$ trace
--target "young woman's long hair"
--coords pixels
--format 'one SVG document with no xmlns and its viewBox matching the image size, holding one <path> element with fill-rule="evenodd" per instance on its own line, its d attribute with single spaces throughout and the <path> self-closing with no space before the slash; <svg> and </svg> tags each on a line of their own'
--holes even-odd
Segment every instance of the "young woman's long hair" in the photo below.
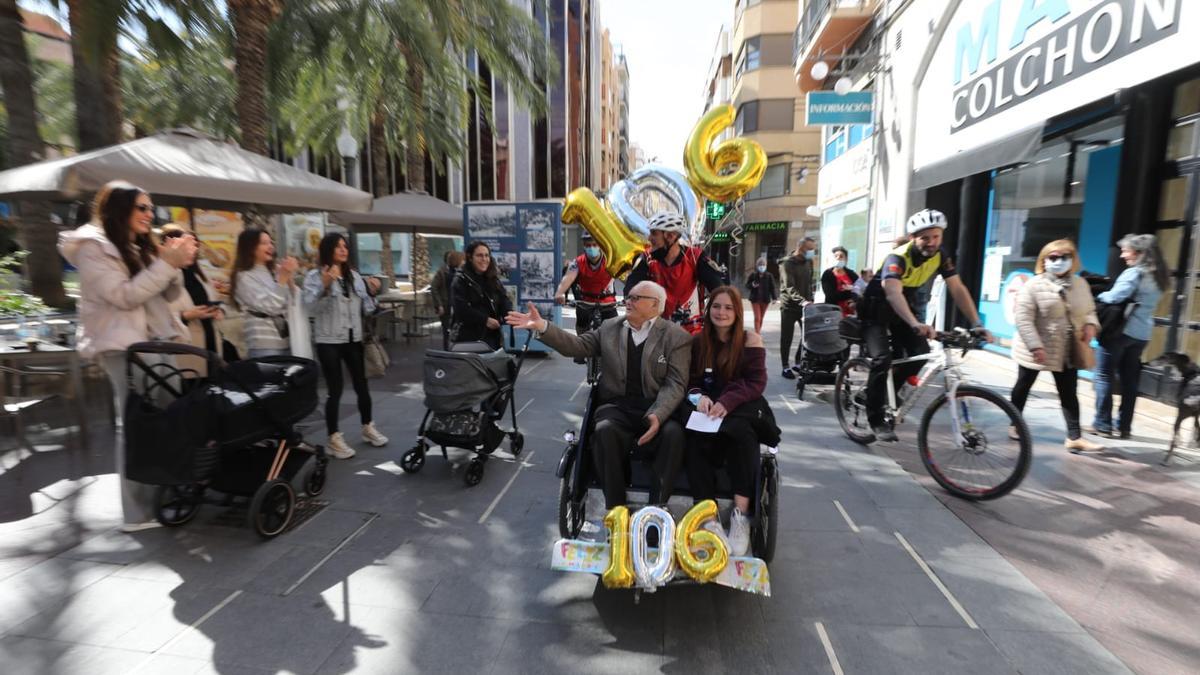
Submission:
<svg viewBox="0 0 1200 675">
<path fill-rule="evenodd" d="M 237 240 L 235 258 L 230 281 L 229 297 L 234 306 L 240 308 L 236 299 L 237 284 L 240 273 L 253 269 L 256 264 L 256 251 L 261 241 L 261 236 L 268 233 L 264 230 L 256 228 L 247 228 L 240 233 Z M 272 275 L 274 274 L 274 259 L 267 261 L 266 266 Z"/>
<path fill-rule="evenodd" d="M 161 233 L 161 238 L 164 242 L 169 239 L 179 238 L 185 236 L 189 236 L 196 237 L 196 235 L 182 226 L 173 223 L 164 226 L 160 229 Z M 199 254 L 191 266 L 187 270 L 194 274 L 204 282 L 207 283 L 208 279 L 199 263 Z"/>
<path fill-rule="evenodd" d="M 704 313 L 702 330 L 697 338 L 700 342 L 699 351 L 699 368 L 713 368 L 723 381 L 731 381 L 740 363 L 745 345 L 745 332 L 742 307 L 742 298 L 737 289 L 731 286 L 720 286 L 712 291 Z M 730 339 L 727 344 L 720 341 L 717 327 L 713 323 L 711 317 L 712 303 L 723 295 L 727 295 L 735 308 L 734 322 L 730 329 Z"/>
<path fill-rule="evenodd" d="M 337 233 L 328 233 L 321 239 L 318 250 L 318 259 L 320 268 L 334 265 L 334 254 L 339 242 L 346 242 L 347 248 L 349 244 L 344 235 Z M 341 271 L 341 278 L 343 282 L 343 292 L 348 298 L 352 284 L 352 269 L 348 261 L 339 264 Z"/>
<path fill-rule="evenodd" d="M 124 263 L 132 276 L 151 265 L 158 253 L 150 234 L 134 234 L 129 223 L 136 206 L 137 198 L 147 192 L 125 181 L 110 181 L 97 194 L 92 212 L 109 241 L 116 247 Z"/>
<path fill-rule="evenodd" d="M 494 255 L 489 260 L 489 267 L 480 275 L 476 270 L 473 263 L 473 257 L 476 250 L 480 248 L 487 248 L 490 255 L 491 249 L 485 242 L 476 240 L 469 243 L 465 250 L 465 268 L 472 276 L 481 276 L 485 284 L 499 290 L 503 291 L 503 287 L 499 279 L 499 273 Z"/>
</svg>

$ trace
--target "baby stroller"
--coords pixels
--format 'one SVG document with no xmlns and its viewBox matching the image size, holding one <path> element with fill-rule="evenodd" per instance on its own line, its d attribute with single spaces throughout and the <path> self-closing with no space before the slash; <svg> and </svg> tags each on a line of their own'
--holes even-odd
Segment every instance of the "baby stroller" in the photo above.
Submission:
<svg viewBox="0 0 1200 675">
<path fill-rule="evenodd" d="M 798 399 L 802 399 L 806 385 L 810 383 L 832 384 L 840 365 L 849 357 L 849 346 L 838 331 L 842 316 L 842 311 L 837 305 L 812 303 L 805 306 L 803 313 L 802 328 L 802 355 L 797 365 L 796 394 Z"/>
<path fill-rule="evenodd" d="M 425 465 L 425 457 L 431 444 L 440 445 L 443 457 L 448 460 L 447 447 L 463 448 L 474 453 L 464 475 L 464 481 L 469 488 L 481 482 L 488 457 L 507 435 L 510 441 L 510 452 L 517 457 L 523 448 L 523 436 L 518 429 L 514 397 L 516 381 L 532 336 L 531 332 L 518 356 L 514 359 L 503 350 L 493 350 L 483 342 L 458 343 L 449 351 L 430 349 L 425 354 L 423 384 L 427 411 L 420 425 L 416 444 L 401 456 L 400 466 L 407 473 L 416 473 Z M 512 430 L 507 432 L 499 426 L 506 407 L 511 412 Z"/>
<path fill-rule="evenodd" d="M 287 356 L 265 357 L 226 364 L 214 353 L 188 345 L 168 342 L 133 343 L 127 350 L 127 399 L 125 411 L 126 475 L 131 480 L 159 486 L 155 500 L 157 521 L 168 527 L 181 526 L 194 518 L 209 489 L 226 495 L 213 503 L 229 504 L 237 497 L 249 499 L 248 524 L 266 540 L 284 532 L 294 515 L 297 490 L 314 497 L 324 490 L 327 461 L 323 446 L 308 445 L 293 426 L 317 407 L 317 369 L 314 361 Z M 204 373 L 187 365 L 188 360 L 205 369 Z"/>
</svg>

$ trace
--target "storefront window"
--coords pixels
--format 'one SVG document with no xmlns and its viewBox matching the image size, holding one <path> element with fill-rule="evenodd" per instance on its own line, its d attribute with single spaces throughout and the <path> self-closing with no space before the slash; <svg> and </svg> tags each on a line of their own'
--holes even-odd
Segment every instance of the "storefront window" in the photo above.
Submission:
<svg viewBox="0 0 1200 675">
<path fill-rule="evenodd" d="M 848 256 L 847 267 L 857 272 L 868 264 L 867 251 L 869 200 L 864 197 L 825 210 L 822 216 L 819 246 L 820 267 L 822 271 L 833 265 L 834 261 L 832 250 L 835 246 L 841 246 L 847 249 Z"/>
<path fill-rule="evenodd" d="M 1102 122 L 1068 133 L 1046 142 L 1031 162 L 997 171 L 993 181 L 992 201 L 983 265 L 980 312 L 988 329 L 1005 339 L 1014 333 L 1014 303 L 1017 292 L 1032 275 L 1037 256 L 1046 243 L 1063 237 L 1077 242 L 1084 270 L 1103 274 L 1107 268 L 1123 136 L 1123 118 L 1111 118 Z"/>
</svg>

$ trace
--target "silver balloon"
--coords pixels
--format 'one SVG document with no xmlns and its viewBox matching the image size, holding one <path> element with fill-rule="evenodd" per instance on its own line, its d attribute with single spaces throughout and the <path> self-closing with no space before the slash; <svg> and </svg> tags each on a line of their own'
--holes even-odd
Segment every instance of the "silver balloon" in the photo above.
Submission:
<svg viewBox="0 0 1200 675">
<path fill-rule="evenodd" d="M 689 241 L 696 242 L 703 231 L 703 213 L 699 199 L 682 172 L 661 165 L 649 164 L 635 171 L 628 177 L 614 184 L 607 193 L 607 201 L 610 209 L 632 233 L 647 239 L 649 234 L 648 221 L 657 213 L 668 211 L 682 214 L 689 227 Z"/>
</svg>

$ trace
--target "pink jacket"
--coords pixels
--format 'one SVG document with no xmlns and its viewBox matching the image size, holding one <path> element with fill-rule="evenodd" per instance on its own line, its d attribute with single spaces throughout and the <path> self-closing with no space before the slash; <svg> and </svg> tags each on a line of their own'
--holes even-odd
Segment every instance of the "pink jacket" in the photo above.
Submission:
<svg viewBox="0 0 1200 675">
<path fill-rule="evenodd" d="M 89 358 L 108 351 L 124 350 L 133 343 L 150 339 L 173 339 L 179 337 L 178 333 L 151 335 L 151 328 L 157 333 L 171 333 L 175 323 L 169 304 L 182 290 L 180 271 L 158 258 L 147 268 L 131 277 L 115 246 L 107 239 L 102 228 L 90 223 L 59 235 L 59 251 L 79 272 L 81 297 L 79 304 L 80 321 L 77 331 L 77 348 L 81 356 Z"/>
</svg>

